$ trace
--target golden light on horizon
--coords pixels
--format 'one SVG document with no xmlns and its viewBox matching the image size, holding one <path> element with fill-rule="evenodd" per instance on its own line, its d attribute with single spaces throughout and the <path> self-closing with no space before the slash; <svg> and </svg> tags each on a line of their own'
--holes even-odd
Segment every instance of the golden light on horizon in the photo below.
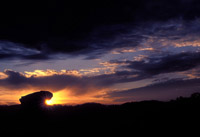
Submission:
<svg viewBox="0 0 200 137">
<path fill-rule="evenodd" d="M 66 96 L 65 92 L 60 91 L 60 92 L 53 93 L 53 97 L 50 99 L 46 99 L 45 102 L 46 105 L 52 105 L 63 104 L 66 102 L 64 100 L 68 99 L 67 98 L 67 94 Z"/>
<path fill-rule="evenodd" d="M 47 106 L 60 105 L 74 105 L 81 104 L 89 102 L 94 102 L 106 104 L 111 102 L 112 104 L 111 100 L 106 99 L 97 97 L 99 98 L 93 97 L 97 94 L 93 94 L 93 92 L 89 94 L 89 93 L 84 95 L 76 96 L 72 94 L 73 95 L 69 94 L 74 91 L 72 90 L 71 92 L 69 89 L 65 89 L 55 92 L 51 92 L 53 93 L 53 97 L 52 98 L 47 100 L 47 99 L 44 100 L 44 104 Z M 28 90 L 17 90 L 13 91 L 12 90 L 13 94 L 7 94 L 7 92 L 9 93 L 10 91 L 6 89 L 0 89 L 1 92 L 1 90 L 5 92 L 5 95 L 1 95 L 0 98 L 0 105 L 11 105 L 20 104 L 20 103 L 19 99 L 23 96 L 25 96 L 29 94 L 33 93 L 36 91 L 40 91 L 40 89 L 35 89 L 30 87 L 30 89 Z M 51 91 L 50 89 L 49 91 Z"/>
<path fill-rule="evenodd" d="M 53 105 L 53 101 L 51 99 L 49 100 L 48 98 L 46 101 L 45 99 L 45 104 L 48 105 Z"/>
</svg>

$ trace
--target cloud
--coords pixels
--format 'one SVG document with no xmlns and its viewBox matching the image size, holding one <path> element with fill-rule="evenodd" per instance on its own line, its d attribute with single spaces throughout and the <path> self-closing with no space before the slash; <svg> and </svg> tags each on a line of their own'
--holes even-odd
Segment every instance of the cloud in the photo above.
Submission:
<svg viewBox="0 0 200 137">
<path fill-rule="evenodd" d="M 1 72 L 0 73 L 0 79 L 4 79 L 8 77 L 5 73 Z"/>
<path fill-rule="evenodd" d="M 190 70 L 181 72 L 179 73 L 182 74 L 186 76 L 190 79 L 200 78 L 200 67 L 198 67 L 200 66 L 196 67 Z"/>
<path fill-rule="evenodd" d="M 107 95 L 108 98 L 112 98 L 116 100 L 113 102 L 123 102 L 134 101 L 153 100 L 165 100 L 174 99 L 178 97 L 179 96 L 188 96 L 192 94 L 192 93 L 199 92 L 200 88 L 199 84 L 200 80 L 200 79 L 191 79 L 187 80 L 181 79 L 172 79 L 174 80 L 170 80 L 163 82 L 149 85 L 144 87 L 131 89 L 127 90 L 118 91 L 112 92 Z"/>
<path fill-rule="evenodd" d="M 199 7 L 200 3 L 198 0 L 192 0 L 188 1 L 184 0 L 176 0 L 172 1 L 164 0 L 161 1 L 157 0 L 145 0 L 137 1 L 123 0 L 125 1 L 117 0 L 108 2 L 104 0 L 94 2 L 90 0 L 87 0 L 83 2 L 63 2 L 49 3 L 49 6 L 41 6 L 37 3 L 35 8 L 27 7 L 18 6 L 10 8 L 15 12 L 7 18 L 2 17 L 0 25 L 1 32 L 0 33 L 1 40 L 8 41 L 15 43 L 21 43 L 20 49 L 21 48 L 28 50 L 38 51 L 42 53 L 28 55 L 24 55 L 26 52 L 15 54 L 1 53 L 0 58 L 11 58 L 40 59 L 49 59 L 49 54 L 62 53 L 72 55 L 86 55 L 88 59 L 96 58 L 116 48 L 125 47 L 137 47 L 145 39 L 145 35 L 151 35 L 158 34 L 168 37 L 170 31 L 176 32 L 177 27 L 176 22 L 170 24 L 169 20 L 182 20 L 181 22 L 185 23 L 186 28 L 181 28 L 190 31 L 191 27 L 188 30 L 187 23 L 192 24 L 190 21 L 196 20 L 200 15 Z M 198 24 L 193 25 L 193 31 L 195 28 Z M 35 11 L 36 7 L 38 10 L 38 15 Z M 20 8 L 23 12 L 18 13 Z M 33 9 L 34 13 L 31 12 Z M 171 35 L 175 33 L 170 33 Z M 17 51 L 12 51 L 13 53 Z"/>
<path fill-rule="evenodd" d="M 154 73 L 147 74 L 147 72 L 137 71 L 115 71 L 114 73 L 93 75 L 86 75 L 82 74 L 78 71 L 74 70 L 69 71 L 65 70 L 58 71 L 52 70 L 36 70 L 32 72 L 27 71 L 23 73 L 10 70 L 6 70 L 0 73 L 0 81 L 1 93 L 6 95 L 15 94 L 16 101 L 20 94 L 25 93 L 43 90 L 47 90 L 56 93 L 66 93 L 67 95 L 63 95 L 63 97 L 70 97 L 71 99 L 74 97 L 79 98 L 77 97 L 91 96 L 85 100 L 93 98 L 93 100 L 97 99 L 110 100 L 113 104 L 113 98 L 115 103 L 116 102 L 135 101 L 147 99 L 164 99 L 162 100 L 170 99 L 177 96 L 190 94 L 191 92 L 199 90 L 199 79 L 195 79 L 195 77 L 188 76 L 188 79 L 177 79 L 169 80 L 168 78 L 161 83 L 158 83 L 139 88 L 131 89 L 127 90 L 115 91 L 116 89 L 112 87 L 117 84 L 122 84 L 128 82 L 136 82 L 140 80 L 144 80 L 148 78 L 156 78 Z M 193 70 L 190 74 L 188 71 L 183 71 L 184 75 L 192 74 Z M 198 71 L 195 71 L 194 75 L 198 75 Z M 126 88 L 132 88 L 132 86 Z"/>
<path fill-rule="evenodd" d="M 194 68 L 200 65 L 199 61 L 200 57 L 200 53 L 198 52 L 192 53 L 194 52 L 185 52 L 187 53 L 172 54 L 159 56 L 149 57 L 142 56 L 142 58 L 133 58 L 135 59 L 131 61 L 129 60 L 124 61 L 114 60 L 110 61 L 109 65 L 110 64 L 127 64 L 124 66 L 120 66 L 128 69 L 139 73 L 143 73 L 145 75 L 152 75 L 152 76 L 164 73 L 177 72 L 179 72 L 189 70 Z M 139 57 L 141 57 L 140 55 Z"/>
<path fill-rule="evenodd" d="M 65 75 L 80 76 L 78 77 L 82 76 L 79 71 L 75 70 L 61 70 L 60 72 L 55 70 L 48 69 L 46 70 L 34 70 L 33 72 L 25 71 L 24 73 L 26 74 L 23 74 L 27 77 L 33 77 L 31 76 L 38 77 L 48 76 L 59 75 Z M 8 70 L 4 72 L 10 71 Z"/>
<path fill-rule="evenodd" d="M 68 88 L 73 90 L 73 94 L 83 94 L 87 92 L 91 92 L 92 86 L 94 86 L 94 82 L 90 81 L 79 76 L 73 75 L 68 74 L 67 72 L 65 73 L 57 74 L 59 73 L 50 74 L 50 72 L 46 72 L 46 74 L 45 74 L 41 72 L 37 74 L 33 74 L 37 72 L 33 72 L 32 76 L 30 73 L 26 72 L 26 75 L 22 74 L 24 73 L 21 73 L 9 70 L 7 70 L 4 72 L 8 77 L 4 79 L 1 79 L 0 81 L 0 85 L 5 88 L 13 90 L 18 89 L 29 89 L 49 90 L 54 92 Z"/>
<path fill-rule="evenodd" d="M 198 53 L 179 53 L 181 54 L 170 55 L 159 58 L 150 58 L 148 62 L 139 61 L 131 63 L 128 67 L 131 68 L 133 68 L 144 72 L 148 74 L 154 74 L 152 75 L 163 73 L 175 72 L 188 70 L 195 67 L 199 65 L 200 54 Z"/>
<path fill-rule="evenodd" d="M 24 47 L 24 45 L 23 44 L 15 43 L 7 41 L 0 41 L 0 59 L 19 59 L 36 60 L 47 60 L 51 58 L 49 55 L 44 52 L 34 49 Z"/>
<path fill-rule="evenodd" d="M 107 53 L 119 54 L 123 53 L 149 52 L 147 53 L 159 52 L 174 52 L 169 49 L 173 47 L 175 48 L 188 47 L 199 47 L 199 35 L 200 37 L 199 29 L 200 31 L 199 18 L 191 20 L 175 19 L 168 20 L 164 22 L 160 21 L 148 21 L 144 23 L 135 25 L 131 23 L 125 24 L 115 24 L 105 25 L 99 26 L 92 30 L 91 31 L 87 38 L 77 40 L 75 39 L 61 38 L 53 38 L 50 40 L 39 44 L 33 45 L 28 45 L 23 43 L 19 43 L 7 41 L 0 41 L 0 59 L 15 59 L 38 60 L 63 59 L 76 56 L 83 55 L 85 56 L 85 59 L 93 59 L 98 58 Z"/>
<path fill-rule="evenodd" d="M 65 90 L 71 95 L 74 96 L 79 96 L 93 93 L 97 93 L 103 90 L 111 88 L 111 86 L 117 83 L 122 83 L 126 82 L 135 81 L 146 78 L 146 76 L 144 75 L 139 75 L 138 73 L 134 72 L 122 71 L 113 73 L 105 74 L 93 75 L 91 76 L 83 75 L 77 71 L 69 71 L 63 70 L 59 72 L 58 72 L 54 70 L 36 70 L 33 72 L 28 72 L 26 71 L 25 73 L 17 72 L 10 70 L 5 70 L 2 74 L 1 72 L 0 86 L 2 89 L 6 89 L 7 91 L 24 90 L 48 90 L 54 92 Z"/>
</svg>

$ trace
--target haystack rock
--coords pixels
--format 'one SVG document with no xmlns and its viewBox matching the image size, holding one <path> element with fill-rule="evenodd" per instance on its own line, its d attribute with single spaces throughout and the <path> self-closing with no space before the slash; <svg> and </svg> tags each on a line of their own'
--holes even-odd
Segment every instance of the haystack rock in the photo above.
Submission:
<svg viewBox="0 0 200 137">
<path fill-rule="evenodd" d="M 40 92 L 36 92 L 26 95 L 27 96 L 23 96 L 19 99 L 20 101 L 22 106 L 27 107 L 41 107 L 45 105 L 45 100 L 50 99 L 54 96 L 53 95 L 51 92 L 47 91 L 38 91 Z"/>
</svg>

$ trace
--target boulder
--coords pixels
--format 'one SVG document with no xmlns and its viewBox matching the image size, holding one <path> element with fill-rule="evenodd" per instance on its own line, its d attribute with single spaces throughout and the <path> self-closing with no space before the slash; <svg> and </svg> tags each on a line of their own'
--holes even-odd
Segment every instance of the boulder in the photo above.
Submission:
<svg viewBox="0 0 200 137">
<path fill-rule="evenodd" d="M 50 99 L 54 96 L 53 95 L 51 92 L 47 91 L 38 91 L 40 92 L 36 92 L 26 95 L 27 96 L 23 96 L 19 99 L 20 101 L 22 106 L 29 107 L 40 107 L 45 106 L 45 100 Z"/>
</svg>

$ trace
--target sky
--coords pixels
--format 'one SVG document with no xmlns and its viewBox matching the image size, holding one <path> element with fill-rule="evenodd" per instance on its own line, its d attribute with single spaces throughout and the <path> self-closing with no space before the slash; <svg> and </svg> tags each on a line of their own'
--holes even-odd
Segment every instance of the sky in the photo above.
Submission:
<svg viewBox="0 0 200 137">
<path fill-rule="evenodd" d="M 44 3 L 28 2 L 30 3 L 2 3 L 0 29 L 0 105 L 20 104 L 19 98 L 27 94 L 38 91 L 45 90 L 52 92 L 54 96 L 52 100 L 55 104 L 79 104 L 89 102 L 94 102 L 106 104 L 119 104 L 127 102 L 149 100 L 156 100 L 167 101 L 182 96 L 189 96 L 193 93 L 200 91 L 200 0 L 103 0 L 65 1 L 63 0 Z"/>
</svg>

